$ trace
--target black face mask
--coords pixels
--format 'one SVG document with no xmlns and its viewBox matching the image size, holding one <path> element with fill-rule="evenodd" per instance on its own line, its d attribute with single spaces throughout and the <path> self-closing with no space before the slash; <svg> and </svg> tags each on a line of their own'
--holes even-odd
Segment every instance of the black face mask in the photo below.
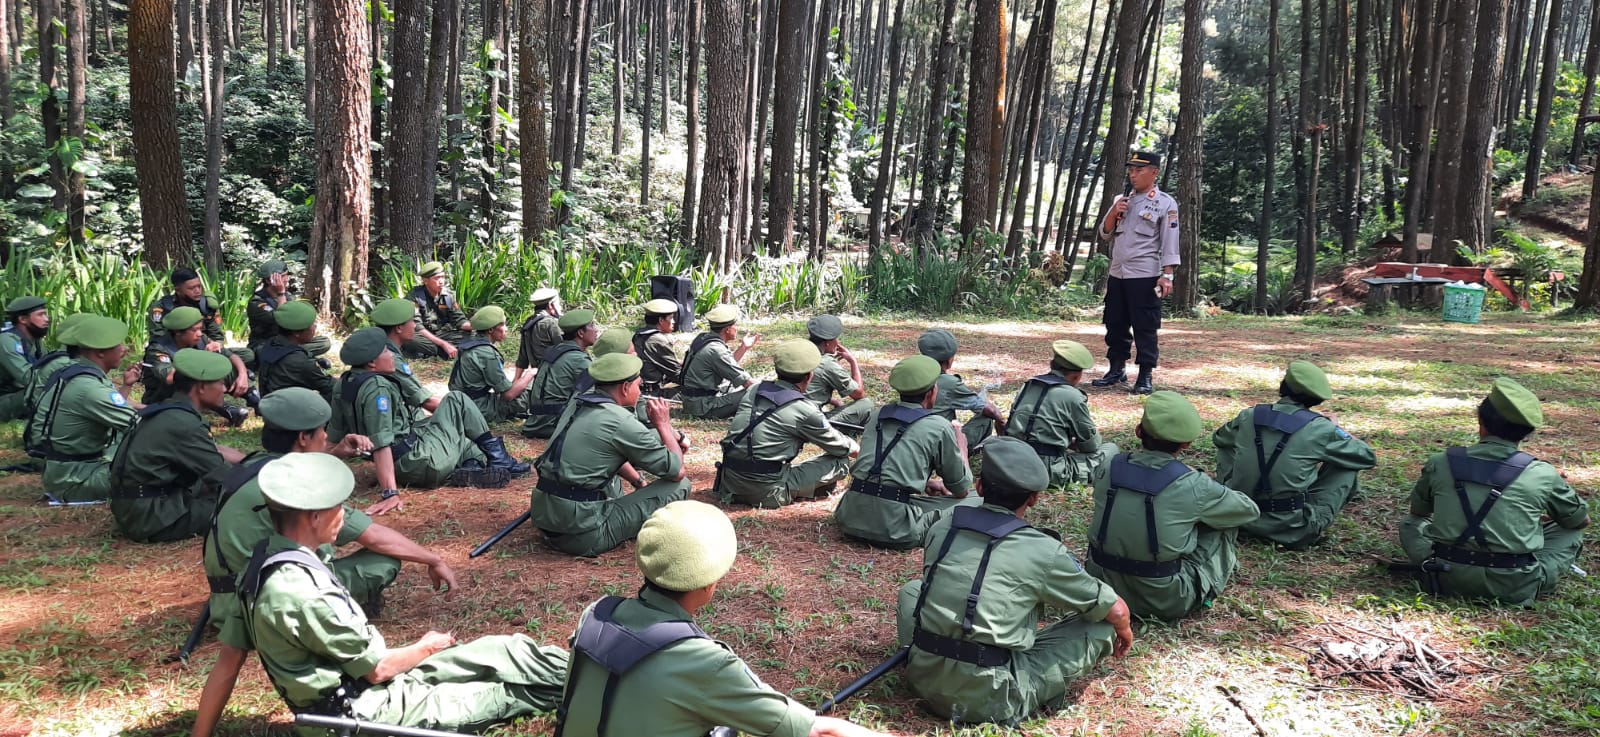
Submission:
<svg viewBox="0 0 1600 737">
<path fill-rule="evenodd" d="M 42 328 L 38 328 L 30 324 L 23 324 L 21 325 L 32 339 L 37 340 L 43 339 L 48 334 L 48 327 Z"/>
</svg>

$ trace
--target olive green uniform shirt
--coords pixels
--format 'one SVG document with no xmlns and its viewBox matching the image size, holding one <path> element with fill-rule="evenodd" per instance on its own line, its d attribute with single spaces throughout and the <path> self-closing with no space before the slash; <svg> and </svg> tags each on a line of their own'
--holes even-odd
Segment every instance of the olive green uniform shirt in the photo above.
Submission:
<svg viewBox="0 0 1600 737">
<path fill-rule="evenodd" d="M 64 351 L 56 351 L 46 354 L 30 368 L 25 384 L 20 416 L 25 419 L 30 419 L 37 406 L 46 382 L 57 372 L 72 363 L 74 359 Z"/>
<path fill-rule="evenodd" d="M 856 451 L 856 444 L 833 427 L 814 403 L 804 398 L 776 409 L 743 438 L 734 443 L 758 414 L 765 414 L 774 404 L 759 395 L 759 389 L 764 383 L 747 392 L 721 443 L 724 458 L 781 462 L 786 464 L 782 471 L 771 473 L 754 473 L 721 468 L 716 489 L 728 501 L 771 507 L 789 503 L 796 496 L 810 496 L 818 485 L 837 482 L 848 471 L 850 454 Z M 824 455 L 797 464 L 792 463 L 807 442 L 816 445 Z M 770 383 L 781 389 L 797 390 L 793 384 L 779 380 Z"/>
<path fill-rule="evenodd" d="M 1006 434 L 1029 443 L 1038 452 L 1050 471 L 1052 489 L 1087 482 L 1094 470 L 1116 452 L 1115 446 L 1104 442 L 1090 414 L 1087 396 L 1082 390 L 1070 385 L 1044 386 L 1037 382 L 1024 384 L 1013 403 L 1006 427 Z"/>
<path fill-rule="evenodd" d="M 167 401 L 176 395 L 168 378 L 175 370 L 173 363 L 174 358 L 179 349 L 169 334 L 154 339 L 148 344 L 142 360 L 146 366 L 143 370 L 141 379 L 145 390 L 140 400 L 145 404 L 153 404 Z M 244 362 L 247 358 L 240 350 L 223 348 L 220 355 L 229 356 L 238 355 Z M 203 333 L 194 348 L 206 351 L 211 342 Z M 231 369 L 224 382 L 231 384 L 236 378 L 236 371 Z"/>
<path fill-rule="evenodd" d="M 115 484 L 110 505 L 117 528 L 123 537 L 136 542 L 157 542 L 184 539 L 206 533 L 217 499 L 218 485 L 230 467 L 217 449 L 208 426 L 184 398 L 177 408 L 151 414 L 148 407 L 138 423 L 119 445 L 110 467 Z M 138 489 L 167 490 L 165 494 L 140 498 L 118 498 L 121 494 Z"/>
<path fill-rule="evenodd" d="M 405 296 L 418 307 L 418 325 L 440 339 L 450 343 L 459 343 L 470 335 L 460 328 L 467 320 L 466 316 L 451 291 L 447 289 L 441 290 L 439 295 L 433 296 L 428 293 L 425 285 L 419 284 Z"/>
<path fill-rule="evenodd" d="M 677 383 L 682 370 L 682 365 L 676 354 L 675 344 L 670 335 L 662 333 L 654 328 L 645 328 L 636 332 L 633 341 L 637 353 L 643 364 L 641 371 L 641 381 L 648 386 L 657 386 Z"/>
<path fill-rule="evenodd" d="M 506 400 L 501 397 L 513 387 L 512 382 L 505 372 L 503 358 L 493 344 L 476 346 L 459 352 L 449 377 L 448 390 L 462 392 L 469 397 L 488 421 L 497 422 L 518 416 L 524 412 L 530 395 L 526 389 L 516 400 Z"/>
<path fill-rule="evenodd" d="M 168 331 L 162 322 L 165 315 L 178 307 L 188 304 L 178 300 L 175 294 L 167 294 L 151 305 L 147 312 L 147 329 L 151 341 L 167 335 Z M 215 298 L 209 295 L 202 296 L 198 303 L 189 305 L 197 308 L 202 313 L 203 335 L 211 341 L 223 344 L 225 338 L 220 315 Z"/>
<path fill-rule="evenodd" d="M 521 337 L 515 366 L 522 369 L 541 367 L 545 351 L 562 341 L 562 332 L 559 326 L 559 319 L 541 310 L 524 323 L 520 331 Z"/>
<path fill-rule="evenodd" d="M 302 387 L 319 393 L 331 404 L 335 379 L 318 365 L 307 347 L 295 343 L 282 335 L 275 335 L 266 341 L 257 354 L 257 379 L 260 393 L 263 397 L 283 388 Z M 283 351 L 283 357 L 272 364 L 265 360 L 265 355 Z"/>
<path fill-rule="evenodd" d="M 345 399 L 346 383 L 357 382 L 366 372 L 346 373 L 335 390 L 339 394 L 329 432 L 330 442 L 339 442 L 346 434 L 360 434 L 370 438 L 375 451 L 386 447 L 391 449 L 397 482 L 402 485 L 429 488 L 441 485 L 463 461 L 470 459 L 482 461 L 484 456 L 473 440 L 489 432 L 486 420 L 470 399 L 460 392 L 447 392 L 431 415 L 418 419 L 405 406 L 404 388 L 392 374 L 380 374 L 361 382 L 350 400 Z"/>
<path fill-rule="evenodd" d="M 550 437 L 569 401 L 575 395 L 578 383 L 586 375 L 592 359 L 588 351 L 579 349 L 565 352 L 551 364 L 542 367 L 527 391 L 531 394 L 528 404 L 529 415 L 522 430 L 526 436 L 545 438 Z M 566 344 L 576 345 L 575 341 L 565 341 Z"/>
<path fill-rule="evenodd" d="M 395 370 L 389 377 L 399 385 L 405 406 L 409 408 L 411 417 L 417 420 L 427 415 L 424 405 L 433 396 L 416 377 L 411 366 L 398 345 L 391 340 L 386 345 L 386 349 L 394 356 Z"/>
<path fill-rule="evenodd" d="M 681 398 L 686 413 L 693 417 L 730 418 L 736 410 L 745 386 L 752 381 L 751 375 L 740 366 L 731 349 L 719 338 L 711 338 L 697 352 L 692 349 L 684 364 Z"/>
<path fill-rule="evenodd" d="M 834 512 L 835 521 L 846 536 L 893 548 L 912 548 L 921 544 L 929 526 L 945 511 L 959 504 L 978 504 L 978 497 L 967 495 L 973 486 L 972 474 L 958 446 L 953 425 L 933 413 L 908 425 L 895 420 L 882 420 L 880 408 L 870 416 L 862 437 L 861 451 L 851 468 L 851 492 L 844 494 Z M 876 483 L 888 488 L 909 491 L 914 495 L 905 503 L 858 492 L 857 486 L 864 483 Z M 928 496 L 924 494 L 930 475 L 938 474 L 951 496 Z M 898 402 L 894 406 L 920 411 L 920 405 Z M 891 442 L 893 446 L 886 455 L 880 454 Z"/>
<path fill-rule="evenodd" d="M 61 501 L 93 501 L 106 499 L 111 491 L 110 457 L 120 436 L 138 421 L 138 415 L 121 393 L 96 366 L 93 373 L 42 390 L 30 421 L 30 436 L 37 442 L 45 439 L 58 454 L 85 457 L 80 461 L 45 460 L 42 480 L 45 492 Z M 86 359 L 78 359 L 77 363 L 92 366 Z"/>
<path fill-rule="evenodd" d="M 29 371 L 37 360 L 44 355 L 43 347 L 41 341 L 25 340 L 17 331 L 23 328 L 14 327 L 0 332 L 0 396 L 21 392 L 25 388 Z"/>
</svg>

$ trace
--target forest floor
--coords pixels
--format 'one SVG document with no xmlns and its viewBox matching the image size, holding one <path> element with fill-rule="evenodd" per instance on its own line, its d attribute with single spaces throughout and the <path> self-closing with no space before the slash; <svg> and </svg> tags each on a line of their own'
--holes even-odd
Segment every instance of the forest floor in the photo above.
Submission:
<svg viewBox="0 0 1600 737">
<path fill-rule="evenodd" d="M 1565 580 L 1556 594 L 1530 609 L 1499 609 L 1427 598 L 1414 582 L 1385 574 L 1371 556 L 1397 557 L 1396 529 L 1416 473 L 1429 453 L 1473 440 L 1473 409 L 1494 376 L 1515 375 L 1544 399 L 1549 426 L 1529 440 L 1528 450 L 1562 467 L 1588 497 L 1600 480 L 1600 323 L 1493 313 L 1480 325 L 1445 324 L 1432 315 L 1414 313 L 1378 318 L 1226 318 L 1167 323 L 1158 385 L 1190 396 L 1212 429 L 1255 402 L 1271 400 L 1284 364 L 1301 357 L 1325 366 L 1338 393 L 1326 411 L 1377 450 L 1379 467 L 1365 476 L 1364 492 L 1316 549 L 1294 553 L 1243 544 L 1236 579 L 1212 609 L 1179 625 L 1141 624 L 1130 656 L 1108 661 L 1074 685 L 1068 707 L 1023 723 L 1021 733 L 1105 735 L 1579 735 L 1600 729 L 1600 578 Z M 141 546 L 116 539 L 104 507 L 53 509 L 40 506 L 37 476 L 0 477 L 0 735 L 187 734 L 200 689 L 219 649 L 209 638 L 187 665 L 169 662 L 206 597 L 198 542 Z M 772 511 L 730 510 L 741 538 L 741 557 L 699 622 L 714 636 L 727 642 L 769 683 L 808 704 L 816 703 L 894 651 L 894 608 L 898 586 L 918 575 L 921 553 L 877 551 L 845 541 L 830 522 L 833 499 Z M 575 560 L 540 547 L 525 526 L 482 559 L 468 559 L 467 551 L 527 508 L 529 481 L 499 490 L 444 489 L 408 495 L 406 508 L 381 520 L 442 553 L 457 571 L 462 587 L 449 599 L 429 590 L 423 569 L 405 567 L 377 624 L 391 644 L 408 643 L 429 629 L 453 632 L 459 639 L 513 631 L 564 646 L 583 607 L 602 594 L 631 594 L 640 584 L 630 544 L 595 559 Z M 1361 631 L 1412 635 L 1474 670 L 1435 701 L 1396 695 L 1356 682 L 1320 682 L 1308 672 L 1307 654 L 1337 634 Z M 1100 352 L 1101 326 L 990 321 L 941 323 L 962 341 L 956 367 L 973 384 L 1004 381 L 995 399 L 1006 406 L 1024 379 L 1044 369 L 1048 340 L 1071 337 Z M 883 400 L 889 366 L 912 351 L 924 321 L 850 318 L 845 339 L 864 364 L 869 394 Z M 846 703 L 843 715 L 898 734 L 949 734 L 950 726 L 925 714 L 895 672 Z M 248 665 L 227 711 L 221 734 L 284 733 L 290 717 L 257 666 Z M 1071 548 L 1081 550 L 1090 504 L 1083 490 L 1048 498 L 1032 521 L 1062 531 Z M 686 421 L 693 497 L 707 501 L 722 423 Z M 1140 410 L 1135 396 L 1097 391 L 1090 401 L 1107 439 L 1127 448 Z M 770 372 L 771 346 L 804 330 L 790 318 L 753 326 L 765 334 L 749 363 L 756 375 Z M 20 460 L 16 422 L 0 428 L 0 464 Z M 243 430 L 219 432 L 221 441 L 243 449 L 256 447 L 254 418 Z M 504 734 L 548 734 L 549 718 L 533 718 L 503 729 Z M 1214 467 L 1208 436 L 1186 456 L 1197 467 Z M 532 458 L 542 447 L 504 428 L 516 454 Z M 446 365 L 417 364 L 435 391 L 442 391 Z M 1578 564 L 1600 574 L 1600 556 L 1591 545 Z M 977 727 L 957 734 L 998 734 L 1006 731 Z"/>
</svg>

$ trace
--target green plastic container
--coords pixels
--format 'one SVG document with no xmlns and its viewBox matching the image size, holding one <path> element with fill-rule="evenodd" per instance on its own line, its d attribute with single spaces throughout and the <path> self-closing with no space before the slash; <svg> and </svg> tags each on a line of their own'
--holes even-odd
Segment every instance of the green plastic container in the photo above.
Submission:
<svg viewBox="0 0 1600 737">
<path fill-rule="evenodd" d="M 1445 285 L 1444 290 L 1442 311 L 1444 321 L 1471 324 L 1477 324 L 1480 320 L 1486 295 L 1486 289 Z"/>
</svg>

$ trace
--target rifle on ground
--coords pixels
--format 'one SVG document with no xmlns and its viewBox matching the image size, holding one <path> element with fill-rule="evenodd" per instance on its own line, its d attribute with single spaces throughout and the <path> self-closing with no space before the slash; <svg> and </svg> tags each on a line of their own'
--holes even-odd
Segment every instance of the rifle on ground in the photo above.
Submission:
<svg viewBox="0 0 1600 737">
<path fill-rule="evenodd" d="M 844 430 L 859 433 L 864 433 L 864 425 L 859 425 L 829 419 L 828 422 L 831 426 Z"/>
<path fill-rule="evenodd" d="M 296 726 L 331 730 L 342 737 L 350 737 L 361 734 L 368 734 L 389 737 L 465 737 L 459 733 L 422 728 L 391 725 L 365 721 L 353 718 L 338 717 L 307 713 L 300 713 L 295 716 Z"/>
<path fill-rule="evenodd" d="M 203 606 L 188 636 L 180 650 L 172 660 L 186 662 L 200 643 L 204 635 L 205 629 L 210 619 L 210 604 L 209 599 Z"/>
<path fill-rule="evenodd" d="M 891 670 L 905 663 L 909 655 L 910 645 L 902 648 L 886 660 L 824 701 L 815 711 L 820 715 L 828 713 L 839 704 L 870 684 Z"/>
<path fill-rule="evenodd" d="M 531 510 L 525 512 L 501 530 L 472 550 L 469 555 L 469 559 L 479 557 L 531 518 Z"/>
</svg>

